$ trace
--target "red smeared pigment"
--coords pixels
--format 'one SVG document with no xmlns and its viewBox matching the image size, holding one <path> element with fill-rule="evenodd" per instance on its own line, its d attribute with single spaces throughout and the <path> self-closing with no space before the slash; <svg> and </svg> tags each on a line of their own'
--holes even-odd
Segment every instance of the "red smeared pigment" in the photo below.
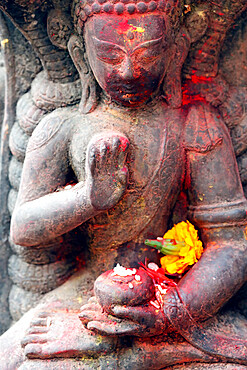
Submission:
<svg viewBox="0 0 247 370">
<path fill-rule="evenodd" d="M 129 30 L 133 30 L 133 26 L 128 24 L 128 20 L 127 19 L 121 22 L 119 22 L 118 27 L 119 25 L 118 29 L 118 33 L 120 34 L 123 34 L 129 31 Z"/>
<path fill-rule="evenodd" d="M 117 31 L 120 35 L 125 34 L 127 34 L 128 31 L 143 33 L 145 30 L 145 29 L 141 27 L 137 27 L 133 25 L 128 23 L 129 20 L 127 19 L 120 22 L 118 23 L 118 27 Z"/>
<path fill-rule="evenodd" d="M 212 77 L 200 76 L 195 75 L 197 74 L 193 74 L 190 79 L 188 79 L 185 83 L 183 87 L 183 93 L 182 104 L 185 105 L 200 101 L 202 102 L 206 102 L 206 99 L 199 93 L 199 86 L 204 86 L 206 87 L 212 83 L 213 79 Z M 196 73 L 196 71 L 193 72 Z"/>
</svg>

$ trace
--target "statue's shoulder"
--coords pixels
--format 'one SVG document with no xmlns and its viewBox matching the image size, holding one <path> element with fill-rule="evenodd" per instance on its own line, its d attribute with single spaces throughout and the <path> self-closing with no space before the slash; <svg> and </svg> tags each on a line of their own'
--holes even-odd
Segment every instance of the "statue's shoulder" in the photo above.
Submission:
<svg viewBox="0 0 247 370">
<path fill-rule="evenodd" d="M 79 114 L 74 107 L 67 107 L 65 108 L 60 108 L 46 115 L 40 122 L 33 132 L 28 144 L 27 151 L 32 151 L 42 147 L 47 144 L 57 143 L 59 141 L 62 146 L 68 141 L 75 123 L 79 118 Z"/>
<path fill-rule="evenodd" d="M 187 111 L 186 118 L 184 134 L 184 145 L 187 150 L 195 151 L 205 153 L 212 150 L 217 146 L 221 144 L 225 135 L 226 131 L 226 127 L 223 120 L 218 111 L 217 111 L 209 104 L 200 102 L 187 107 Z"/>
</svg>

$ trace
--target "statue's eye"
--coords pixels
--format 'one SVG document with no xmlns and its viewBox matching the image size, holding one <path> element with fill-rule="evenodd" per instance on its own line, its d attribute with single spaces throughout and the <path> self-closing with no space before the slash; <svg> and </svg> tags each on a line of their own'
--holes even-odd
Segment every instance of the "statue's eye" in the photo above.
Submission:
<svg viewBox="0 0 247 370">
<path fill-rule="evenodd" d="M 134 56 L 136 60 L 140 62 L 142 64 L 147 63 L 145 64 L 151 63 L 160 58 L 162 54 L 162 45 L 160 44 L 156 44 L 148 47 L 140 47 L 136 49 L 133 53 Z"/>
<path fill-rule="evenodd" d="M 123 60 L 125 56 L 125 53 L 123 49 L 115 44 L 101 40 L 100 40 L 95 37 L 93 37 L 96 53 L 96 57 L 106 63 L 111 64 L 120 64 Z"/>
<path fill-rule="evenodd" d="M 164 44 L 164 42 L 162 42 L 163 38 L 159 38 L 159 39 L 147 41 L 137 46 L 131 54 L 135 57 L 136 61 L 140 62 L 140 64 L 148 64 L 153 62 L 161 57 Z"/>
<path fill-rule="evenodd" d="M 109 64 L 120 64 L 123 60 L 125 55 L 123 51 L 119 48 L 113 46 L 109 46 L 101 45 L 96 51 L 96 55 L 98 59 Z"/>
<path fill-rule="evenodd" d="M 146 63 L 146 64 L 149 63 L 153 62 L 159 58 L 161 54 L 160 53 L 156 53 L 152 50 L 146 49 L 138 49 L 137 51 L 136 49 L 135 56 L 136 60 L 140 61 L 141 64 Z"/>
</svg>

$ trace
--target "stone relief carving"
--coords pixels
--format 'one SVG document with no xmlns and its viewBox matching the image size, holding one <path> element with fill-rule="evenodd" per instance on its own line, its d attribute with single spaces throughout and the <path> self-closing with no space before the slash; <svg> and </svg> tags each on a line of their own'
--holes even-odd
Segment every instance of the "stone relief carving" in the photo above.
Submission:
<svg viewBox="0 0 247 370">
<path fill-rule="evenodd" d="M 176 368 L 177 364 L 195 362 L 194 366 L 222 368 L 246 366 L 246 258 L 246 202 L 242 186 L 246 193 L 246 86 L 245 69 L 246 1 L 179 2 L 174 0 L 141 2 L 89 1 L 48 1 L 44 3 L 17 0 L 0 2 L 0 7 L 30 43 L 42 64 L 43 70 L 36 75 L 28 91 L 21 90 L 20 85 L 16 85 L 15 94 L 18 103 L 13 102 L 9 146 L 12 156 L 6 166 L 11 187 L 8 196 L 8 206 L 12 219 L 10 245 L 14 253 L 9 259 L 8 273 L 13 283 L 9 296 L 11 316 L 17 320 L 41 299 L 41 303 L 1 337 L 5 354 L 3 365 L 7 364 L 6 356 L 15 348 L 15 354 L 7 366 L 29 369 L 36 367 L 46 368 L 60 366 L 116 368 Z M 162 311 L 149 305 L 113 307 L 110 313 L 104 312 L 96 299 L 91 298 L 94 280 L 104 271 L 111 269 L 118 263 L 135 269 L 146 259 L 159 263 L 156 251 L 143 245 L 146 238 L 162 236 L 172 222 L 172 218 L 187 217 L 198 227 L 205 249 L 202 259 L 163 297 Z M 18 334 L 12 339 L 14 329 Z M 2 146 L 7 144 L 3 137 Z"/>
</svg>

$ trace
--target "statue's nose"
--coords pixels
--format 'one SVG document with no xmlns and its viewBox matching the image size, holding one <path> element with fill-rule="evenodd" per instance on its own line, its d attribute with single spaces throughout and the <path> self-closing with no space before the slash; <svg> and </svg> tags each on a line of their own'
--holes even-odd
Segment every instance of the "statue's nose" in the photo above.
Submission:
<svg viewBox="0 0 247 370">
<path fill-rule="evenodd" d="M 130 57 L 126 56 L 121 65 L 120 72 L 123 79 L 128 80 L 132 80 L 136 78 L 137 76 L 137 72 L 134 64 Z"/>
</svg>

